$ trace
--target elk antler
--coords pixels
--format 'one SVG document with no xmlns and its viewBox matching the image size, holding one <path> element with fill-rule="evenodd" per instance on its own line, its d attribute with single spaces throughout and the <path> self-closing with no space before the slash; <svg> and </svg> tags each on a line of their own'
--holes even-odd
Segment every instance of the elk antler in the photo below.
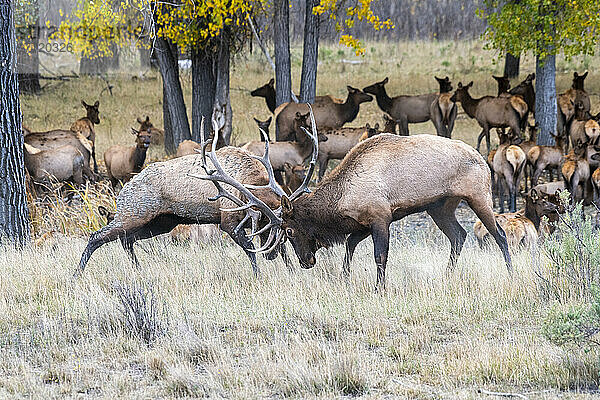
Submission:
<svg viewBox="0 0 600 400">
<path fill-rule="evenodd" d="M 215 169 L 209 169 L 206 160 L 206 149 L 211 142 L 206 142 L 203 137 L 201 140 L 203 167 L 207 175 L 198 175 L 190 174 L 191 177 L 212 181 L 218 189 L 218 195 L 209 200 L 215 200 L 224 197 L 235 203 L 239 207 L 231 209 L 220 209 L 224 212 L 231 212 L 246 211 L 246 216 L 235 229 L 237 233 L 250 218 L 252 221 L 252 237 L 272 228 L 269 238 L 263 247 L 253 251 L 258 252 L 263 252 L 271 247 L 273 240 L 277 239 L 280 240 L 282 236 L 278 231 L 282 221 L 280 216 L 281 210 L 279 209 L 274 211 L 267 205 L 250 191 L 249 188 L 232 177 L 224 170 L 219 161 L 216 154 L 216 146 L 217 140 L 213 137 L 211 150 L 207 155 Z M 220 183 L 224 183 L 233 187 L 246 197 L 247 201 L 245 203 L 223 187 Z M 270 222 L 262 229 L 256 233 L 256 226 L 261 213 L 268 217 Z M 266 142 L 266 152 L 268 157 L 268 142 Z M 253 210 L 252 207 L 257 207 L 260 211 Z M 213 120 L 213 127 L 216 127 L 216 122 Z M 265 187 L 272 188 L 271 183 Z M 271 167 L 270 177 L 273 175 Z"/>
</svg>

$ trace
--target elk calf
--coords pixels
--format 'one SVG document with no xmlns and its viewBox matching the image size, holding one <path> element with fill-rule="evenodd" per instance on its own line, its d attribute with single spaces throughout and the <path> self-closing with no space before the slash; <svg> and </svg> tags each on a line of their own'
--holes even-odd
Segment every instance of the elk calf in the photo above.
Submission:
<svg viewBox="0 0 600 400">
<path fill-rule="evenodd" d="M 113 186 L 116 187 L 120 181 L 124 183 L 128 182 L 133 176 L 142 170 L 146 157 L 146 153 L 152 139 L 152 134 L 148 131 L 142 132 L 132 129 L 132 134 L 136 135 L 136 145 L 130 147 L 119 145 L 112 145 L 104 154 L 104 158 L 108 175 Z"/>
<path fill-rule="evenodd" d="M 61 182 L 69 180 L 73 180 L 76 184 L 83 184 L 82 172 L 84 163 L 84 158 L 80 151 L 75 147 L 70 145 L 66 145 L 58 148 L 45 150 L 40 150 L 24 142 L 24 157 L 25 165 L 31 177 L 36 181 L 42 181 L 52 177 Z M 91 142 L 88 145 L 91 152 Z"/>
<path fill-rule="evenodd" d="M 510 212 L 516 212 L 516 199 L 526 162 L 526 156 L 522 149 L 517 146 L 506 143 L 502 143 L 498 148 L 493 159 L 493 168 L 498 181 L 499 200 L 501 213 L 504 213 L 504 194 L 508 192 L 509 198 L 508 200 Z"/>
</svg>

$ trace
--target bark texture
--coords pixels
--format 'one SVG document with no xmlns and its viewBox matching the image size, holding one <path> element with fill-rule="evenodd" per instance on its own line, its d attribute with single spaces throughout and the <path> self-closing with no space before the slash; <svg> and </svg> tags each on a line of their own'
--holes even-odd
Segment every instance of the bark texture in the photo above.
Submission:
<svg viewBox="0 0 600 400">
<path fill-rule="evenodd" d="M 274 0 L 274 52 L 276 69 L 275 73 L 276 77 L 276 104 L 279 105 L 285 102 L 289 102 L 291 97 L 291 72 L 290 55 L 289 32 L 289 0 Z"/>
<path fill-rule="evenodd" d="M 307 103 L 313 103 L 316 95 L 316 84 L 318 60 L 319 28 L 319 16 L 313 14 L 312 9 L 319 3 L 318 0 L 306 0 L 306 7 L 303 52 L 303 58 L 301 79 L 300 102 Z"/>
<path fill-rule="evenodd" d="M 535 110 L 536 122 L 539 126 L 537 141 L 538 145 L 546 145 L 551 146 L 556 144 L 552 135 L 556 135 L 557 125 L 557 101 L 555 77 L 555 56 L 551 55 L 544 59 L 536 58 L 536 91 Z"/>
<path fill-rule="evenodd" d="M 510 78 L 515 78 L 519 76 L 520 70 L 520 56 L 515 56 L 510 53 L 506 53 L 505 59 L 504 72 L 504 76 Z"/>
<path fill-rule="evenodd" d="M 18 80 L 16 70 L 15 56 L 16 44 L 14 32 L 14 22 L 10 0 L 0 0 L 0 127 L 0 240 L 7 240 L 16 244 L 26 244 L 30 239 L 30 233 L 29 216 L 26 199 L 24 158 L 23 153 L 23 137 L 21 129 L 21 114 L 19 98 Z"/>
<path fill-rule="evenodd" d="M 193 49 L 192 54 L 192 140 L 199 142 L 202 134 L 207 139 L 211 128 L 210 123 L 215 99 L 216 79 L 214 72 L 215 65 L 215 55 L 208 52 Z M 205 132 L 201 133 L 201 122 L 203 116 L 205 119 Z"/>
<path fill-rule="evenodd" d="M 229 35 L 225 32 L 220 45 L 218 59 L 216 65 L 216 78 L 215 107 L 219 107 L 224 104 L 225 106 L 225 125 L 221 132 L 223 143 L 230 146 L 232 130 L 232 110 L 230 98 L 230 52 Z"/>
</svg>

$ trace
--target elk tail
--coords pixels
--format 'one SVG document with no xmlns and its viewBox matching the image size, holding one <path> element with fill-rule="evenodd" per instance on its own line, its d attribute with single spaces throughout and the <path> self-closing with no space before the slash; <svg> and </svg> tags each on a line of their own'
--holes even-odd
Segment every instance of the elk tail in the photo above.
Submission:
<svg viewBox="0 0 600 400">
<path fill-rule="evenodd" d="M 511 167 L 511 174 L 513 178 L 513 182 L 516 183 L 523 170 L 525 164 L 526 158 L 523 151 L 519 147 L 515 146 L 509 146 L 506 151 L 506 158 L 508 162 Z"/>
<path fill-rule="evenodd" d="M 516 112 L 519 117 L 519 120 L 522 120 L 525 115 L 526 115 L 528 111 L 528 107 L 527 105 L 521 96 L 512 95 L 509 99 L 511 106 L 515 112 Z"/>
</svg>

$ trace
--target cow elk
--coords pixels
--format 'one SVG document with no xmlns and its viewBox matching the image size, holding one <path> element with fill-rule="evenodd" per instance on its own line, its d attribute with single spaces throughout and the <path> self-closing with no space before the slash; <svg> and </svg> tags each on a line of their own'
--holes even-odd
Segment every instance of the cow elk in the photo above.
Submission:
<svg viewBox="0 0 600 400">
<path fill-rule="evenodd" d="M 272 121 L 272 117 L 269 117 L 266 121 L 262 121 L 256 118 L 253 118 L 255 122 L 256 122 L 260 132 L 261 130 L 265 132 L 266 134 L 266 140 L 270 140 L 270 125 Z M 261 137 L 261 141 L 264 141 L 265 139 L 262 134 Z"/>
<path fill-rule="evenodd" d="M 150 121 L 149 116 L 146 116 L 145 120 L 139 117 L 138 116 L 137 121 L 140 125 L 139 131 L 146 131 L 150 132 L 152 137 L 151 144 L 156 145 L 164 143 L 164 130 L 155 127 Z"/>
<path fill-rule="evenodd" d="M 536 186 L 541 175 L 544 170 L 549 170 L 550 176 L 552 176 L 552 170 L 558 169 L 565 152 L 564 150 L 565 146 L 564 140 L 562 136 L 554 136 L 555 142 L 555 146 L 549 146 L 537 145 L 532 147 L 527 154 L 527 158 L 533 169 L 533 174 L 531 180 L 531 185 L 532 187 Z"/>
<path fill-rule="evenodd" d="M 132 128 L 132 132 L 136 137 L 136 145 L 132 146 L 112 145 L 104 154 L 104 158 L 109 178 L 114 188 L 116 188 L 119 182 L 126 183 L 136 174 L 142 170 L 146 157 L 146 153 L 152 139 L 152 135 L 150 131 L 138 131 Z"/>
<path fill-rule="evenodd" d="M 194 141 L 190 140 L 183 140 L 178 146 L 176 154 L 176 157 L 181 157 L 194 154 L 197 154 L 197 150 L 201 149 L 201 145 L 198 143 Z"/>
<path fill-rule="evenodd" d="M 24 142 L 24 157 L 25 165 L 32 179 L 37 182 L 55 179 L 61 182 L 71 180 L 79 185 L 83 183 L 83 178 L 82 174 L 84 163 L 84 157 L 76 147 L 70 145 L 66 145 L 58 148 L 45 150 L 40 150 Z M 85 143 L 91 153 L 91 142 L 81 136 L 81 140 L 89 143 Z"/>
<path fill-rule="evenodd" d="M 277 115 L 276 96 L 275 84 L 275 80 L 271 79 L 268 83 L 254 90 L 250 94 L 254 97 L 260 97 L 265 98 L 266 103 L 268 108 L 273 114 Z M 341 100 L 329 95 L 323 96 L 316 96 L 313 105 L 318 105 L 328 103 L 343 103 L 343 100 Z"/>
<path fill-rule="evenodd" d="M 504 195 L 508 194 L 508 201 L 510 212 L 516 212 L 516 200 L 527 159 L 525 154 L 521 148 L 515 145 L 509 144 L 507 135 L 502 135 L 503 139 L 494 156 L 493 161 L 493 167 L 497 181 L 497 185 L 499 194 L 500 212 L 504 213 Z"/>
<path fill-rule="evenodd" d="M 590 177 L 590 165 L 587 159 L 587 144 L 579 141 L 569 153 L 564 158 L 562 162 L 561 171 L 564 182 L 571 195 L 571 200 L 575 203 L 587 199 L 589 190 L 588 185 Z"/>
<path fill-rule="evenodd" d="M 300 187 L 306 176 L 306 171 L 303 165 L 293 165 L 288 162 L 285 162 L 283 168 L 284 174 L 284 183 L 283 188 L 285 192 L 289 195 L 295 191 Z"/>
<path fill-rule="evenodd" d="M 316 122 L 320 130 L 327 130 L 341 128 L 345 123 L 353 121 L 358 115 L 360 104 L 372 101 L 372 97 L 360 90 L 347 85 L 348 95 L 344 103 L 329 102 L 316 104 L 312 107 Z M 295 135 L 294 120 L 297 113 L 305 114 L 309 112 L 308 104 L 304 103 L 288 103 L 276 117 L 277 132 L 276 133 L 276 141 L 291 141 L 296 140 Z"/>
<path fill-rule="evenodd" d="M 449 137 L 449 129 L 451 124 L 453 128 L 453 120 L 451 121 L 452 112 L 449 107 L 452 102 L 439 104 L 439 94 L 435 93 L 413 96 L 404 95 L 391 98 L 386 91 L 385 86 L 390 80 L 386 77 L 383 81 L 377 82 L 363 89 L 364 93 L 369 93 L 375 95 L 378 107 L 393 118 L 399 125 L 399 134 L 405 136 L 409 135 L 408 123 L 419 123 L 431 120 L 433 123 L 439 136 Z M 445 88 L 451 87 L 449 80 L 441 79 L 437 81 Z M 448 126 L 443 124 L 444 119 L 448 119 Z"/>
<path fill-rule="evenodd" d="M 580 141 L 584 143 L 596 144 L 600 135 L 600 126 L 597 121 L 584 111 L 583 107 L 583 103 L 580 102 L 575 105 L 576 109 L 575 116 L 569 125 L 568 131 L 572 146 L 574 147 L 576 143 Z"/>
<path fill-rule="evenodd" d="M 230 191 L 219 185 L 214 185 L 210 182 L 191 179 L 189 175 L 204 169 L 209 175 L 213 173 L 212 166 L 207 165 L 206 160 L 200 153 L 192 156 L 178 158 L 151 164 L 123 186 L 116 200 L 117 209 L 113 220 L 106 226 L 92 234 L 84 251 L 75 275 L 81 274 L 94 251 L 106 243 L 119 239 L 123 247 L 135 265 L 139 265 L 133 246 L 136 241 L 167 233 L 180 224 L 218 224 L 237 244 L 243 248 L 250 260 L 254 272 L 258 273 L 254 246 L 243 230 L 251 223 L 253 231 L 264 227 L 260 214 L 251 209 L 245 209 L 246 213 L 231 208 L 243 206 L 242 202 Z M 243 149 L 232 147 L 225 147 L 216 151 L 216 141 L 212 142 L 211 163 L 218 165 L 222 174 L 241 183 L 239 188 L 244 193 L 248 192 L 266 208 L 277 208 L 284 191 L 274 182 L 272 169 L 265 170 L 263 166 L 268 164 L 264 157 L 259 160 Z M 265 257 L 272 260 L 277 254 L 270 250 Z M 265 244 L 268 237 L 262 232 L 257 234 Z M 265 142 L 265 154 L 267 154 L 269 143 Z M 280 250 L 283 257 L 283 245 Z"/>
<path fill-rule="evenodd" d="M 597 206 L 600 207 L 600 167 L 598 168 L 596 168 L 596 169 L 592 175 L 591 179 L 594 195 L 594 201 Z M 597 162 L 600 163 L 600 153 L 598 153 L 591 156 L 592 159 Z"/>
<path fill-rule="evenodd" d="M 99 101 L 97 101 L 92 105 L 88 105 L 85 101 L 81 100 L 82 105 L 86 110 L 86 117 L 81 118 L 73 123 L 70 129 L 73 132 L 78 132 L 92 142 L 92 150 L 91 155 L 94 162 L 94 172 L 98 173 L 95 150 L 95 132 L 94 125 L 100 124 L 99 113 Z"/>
<path fill-rule="evenodd" d="M 317 144 L 316 131 L 312 136 L 314 147 L 312 160 L 303 185 L 290 197 L 282 196 L 280 205 L 268 206 L 235 179 L 230 179 L 217 172 L 202 178 L 232 185 L 242 193 L 247 200 L 244 207 L 256 207 L 264 215 L 268 216 L 271 240 L 269 245 L 276 245 L 285 239 L 290 241 L 303 268 L 315 266 L 317 249 L 345 242 L 346 248 L 343 270 L 345 276 L 349 275 L 352 256 L 357 245 L 368 236 L 373 237 L 375 261 L 377 265 L 377 288 L 383 288 L 389 247 L 390 224 L 412 213 L 427 211 L 444 234 L 450 239 L 451 247 L 449 269 L 455 266 L 467 234 L 455 218 L 455 210 L 462 200 L 466 201 L 483 222 L 501 248 L 508 270 L 513 271 L 505 235 L 495 222 L 490 189 L 490 174 L 483 158 L 471 147 L 464 143 L 430 135 L 418 135 L 406 138 L 390 134 L 380 134 L 360 143 L 351 150 L 337 167 L 311 193 L 306 186 L 315 170 Z M 214 164 L 219 162 L 213 149 L 210 156 Z M 409 177 L 399 171 L 411 171 Z"/>
<path fill-rule="evenodd" d="M 511 128 L 513 137 L 520 137 L 520 123 L 527 110 L 526 104 L 515 96 L 508 98 L 487 96 L 480 98 L 473 98 L 469 93 L 469 88 L 473 86 L 473 81 L 464 86 L 459 82 L 457 90 L 452 97 L 452 101 L 461 103 L 463 108 L 469 117 L 476 119 L 482 130 L 478 138 L 477 147 L 478 152 L 482 140 L 485 136 L 488 154 L 490 150 L 490 128 Z"/>
</svg>

